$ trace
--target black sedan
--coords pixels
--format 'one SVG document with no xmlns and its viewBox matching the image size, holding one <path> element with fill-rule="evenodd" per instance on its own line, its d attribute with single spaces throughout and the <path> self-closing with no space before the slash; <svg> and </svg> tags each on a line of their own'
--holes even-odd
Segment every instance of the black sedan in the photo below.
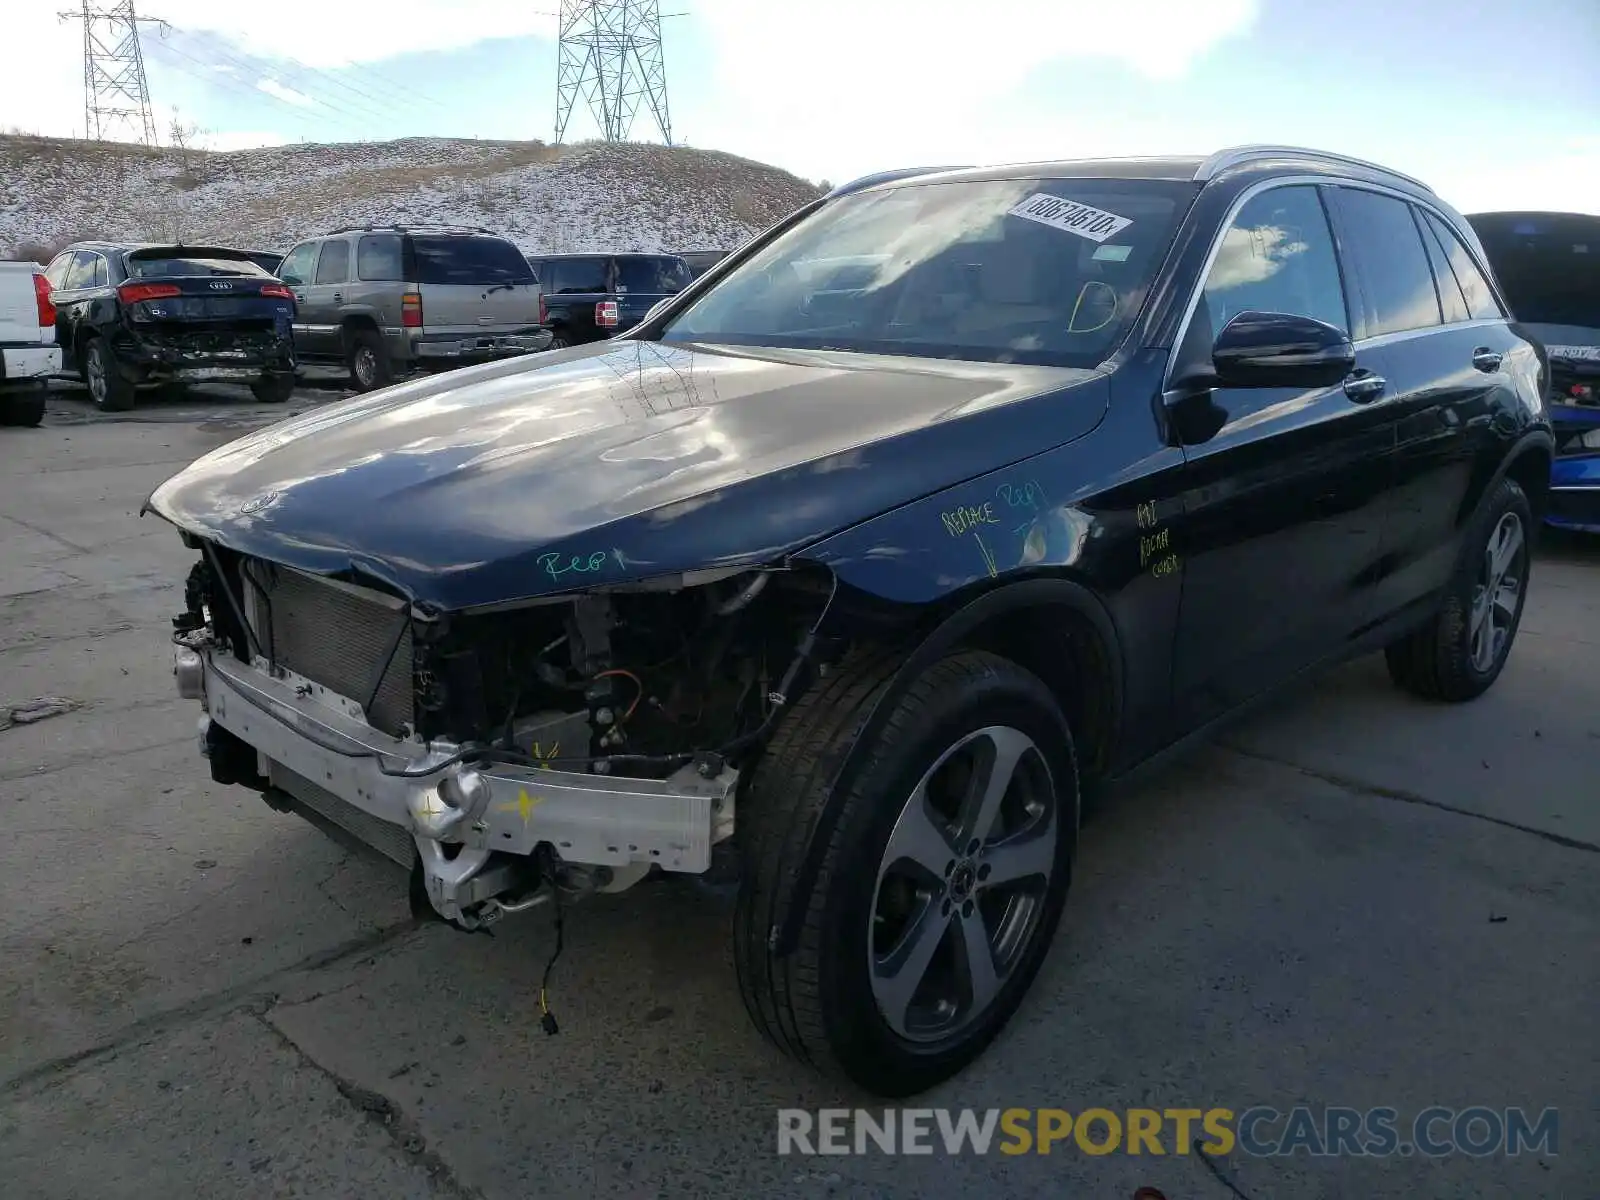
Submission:
<svg viewBox="0 0 1600 1200">
<path fill-rule="evenodd" d="M 255 262 L 250 252 L 216 247 L 79 243 L 58 254 L 46 271 L 57 316 L 57 341 L 63 350 L 63 367 L 82 376 L 97 407 L 111 412 L 131 409 L 139 387 L 167 383 L 246 382 L 262 402 L 282 402 L 290 396 L 297 378 L 292 333 L 295 305 L 291 289 Z"/>
</svg>

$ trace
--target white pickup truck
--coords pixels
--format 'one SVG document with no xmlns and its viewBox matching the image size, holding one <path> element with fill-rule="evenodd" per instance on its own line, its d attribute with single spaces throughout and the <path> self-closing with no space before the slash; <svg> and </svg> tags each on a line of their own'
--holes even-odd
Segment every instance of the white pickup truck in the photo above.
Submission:
<svg viewBox="0 0 1600 1200">
<path fill-rule="evenodd" d="M 51 287 L 37 263 L 0 260 L 0 425 L 38 426 L 44 414 L 48 376 L 61 370 L 61 352 L 56 343 L 56 316 L 51 300 Z"/>
</svg>

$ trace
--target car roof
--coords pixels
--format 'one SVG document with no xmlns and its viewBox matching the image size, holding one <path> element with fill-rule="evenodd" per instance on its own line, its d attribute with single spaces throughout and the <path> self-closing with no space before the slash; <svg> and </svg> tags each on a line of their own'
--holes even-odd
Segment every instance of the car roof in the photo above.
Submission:
<svg viewBox="0 0 1600 1200">
<path fill-rule="evenodd" d="M 680 253 L 665 251 L 594 251 L 592 252 L 568 252 L 545 254 L 531 254 L 526 257 L 542 261 L 554 261 L 599 258 L 681 258 Z"/>
<path fill-rule="evenodd" d="M 1004 180 L 1030 177 L 1073 178 L 1147 179 L 1206 184 L 1237 174 L 1282 170 L 1338 178 L 1377 181 L 1432 198 L 1433 190 L 1422 181 L 1391 168 L 1351 156 L 1305 147 L 1261 144 L 1231 147 L 1206 155 L 1182 155 L 1054 160 L 976 167 L 941 167 L 880 172 L 834 189 L 830 197 L 875 188 L 891 188 L 915 183 Z"/>
</svg>

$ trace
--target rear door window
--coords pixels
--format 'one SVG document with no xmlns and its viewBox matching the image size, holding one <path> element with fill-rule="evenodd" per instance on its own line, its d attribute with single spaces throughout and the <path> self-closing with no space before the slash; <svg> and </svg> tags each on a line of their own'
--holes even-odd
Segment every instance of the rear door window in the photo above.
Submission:
<svg viewBox="0 0 1600 1200">
<path fill-rule="evenodd" d="M 392 234 L 374 234 L 361 237 L 357 244 L 357 279 L 364 281 L 403 281 L 403 267 L 402 244 L 400 236 Z"/>
<path fill-rule="evenodd" d="M 1343 218 L 1341 232 L 1360 279 L 1365 312 L 1359 337 L 1372 337 L 1438 326 L 1442 318 L 1428 255 L 1409 204 L 1392 196 L 1356 188 L 1340 187 L 1329 189 L 1336 198 Z"/>
<path fill-rule="evenodd" d="M 349 277 L 349 243 L 342 239 L 335 239 L 324 243 L 317 264 L 315 279 L 316 284 L 334 284 L 346 282 Z"/>
<path fill-rule="evenodd" d="M 601 257 L 553 260 L 546 264 L 544 291 L 551 294 L 595 294 L 609 291 L 607 275 L 607 259 Z"/>
<path fill-rule="evenodd" d="M 77 252 L 73 260 L 71 267 L 67 270 L 63 290 L 71 291 L 85 289 L 94 286 L 95 266 L 96 255 L 86 252 Z"/>
<path fill-rule="evenodd" d="M 1426 220 L 1426 214 L 1416 209 L 1417 219 L 1422 222 L 1425 246 L 1432 266 L 1445 324 L 1461 322 L 1471 319 L 1469 306 L 1436 232 Z"/>
<path fill-rule="evenodd" d="M 1471 317 L 1475 319 L 1496 319 L 1504 316 L 1493 294 L 1493 290 L 1462 241 L 1445 223 L 1431 213 L 1424 213 L 1425 220 L 1444 248 L 1457 281 L 1465 297 Z"/>
<path fill-rule="evenodd" d="M 617 292 L 664 295 L 677 294 L 692 280 L 687 266 L 681 259 L 671 256 L 638 257 L 626 256 L 617 258 Z"/>
<path fill-rule="evenodd" d="M 502 238 L 487 236 L 415 236 L 412 240 L 417 269 L 417 282 L 421 284 L 482 286 L 498 284 L 534 284 L 536 280 L 531 265 L 513 244 Z"/>
</svg>

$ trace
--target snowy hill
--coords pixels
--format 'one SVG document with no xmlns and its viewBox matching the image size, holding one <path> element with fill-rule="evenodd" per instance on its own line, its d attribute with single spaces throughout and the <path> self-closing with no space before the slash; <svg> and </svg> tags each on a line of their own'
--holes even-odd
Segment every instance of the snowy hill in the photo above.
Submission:
<svg viewBox="0 0 1600 1200">
<path fill-rule="evenodd" d="M 253 249 L 284 250 L 303 237 L 351 224 L 447 222 L 485 227 L 503 233 L 527 251 L 730 249 L 819 194 L 815 186 L 780 170 L 719 152 L 644 144 L 589 144 L 556 148 L 539 143 L 420 138 L 381 143 L 291 145 L 223 154 L 52 138 L 0 136 L 0 255 L 23 256 L 85 238 L 211 241 Z"/>
</svg>

